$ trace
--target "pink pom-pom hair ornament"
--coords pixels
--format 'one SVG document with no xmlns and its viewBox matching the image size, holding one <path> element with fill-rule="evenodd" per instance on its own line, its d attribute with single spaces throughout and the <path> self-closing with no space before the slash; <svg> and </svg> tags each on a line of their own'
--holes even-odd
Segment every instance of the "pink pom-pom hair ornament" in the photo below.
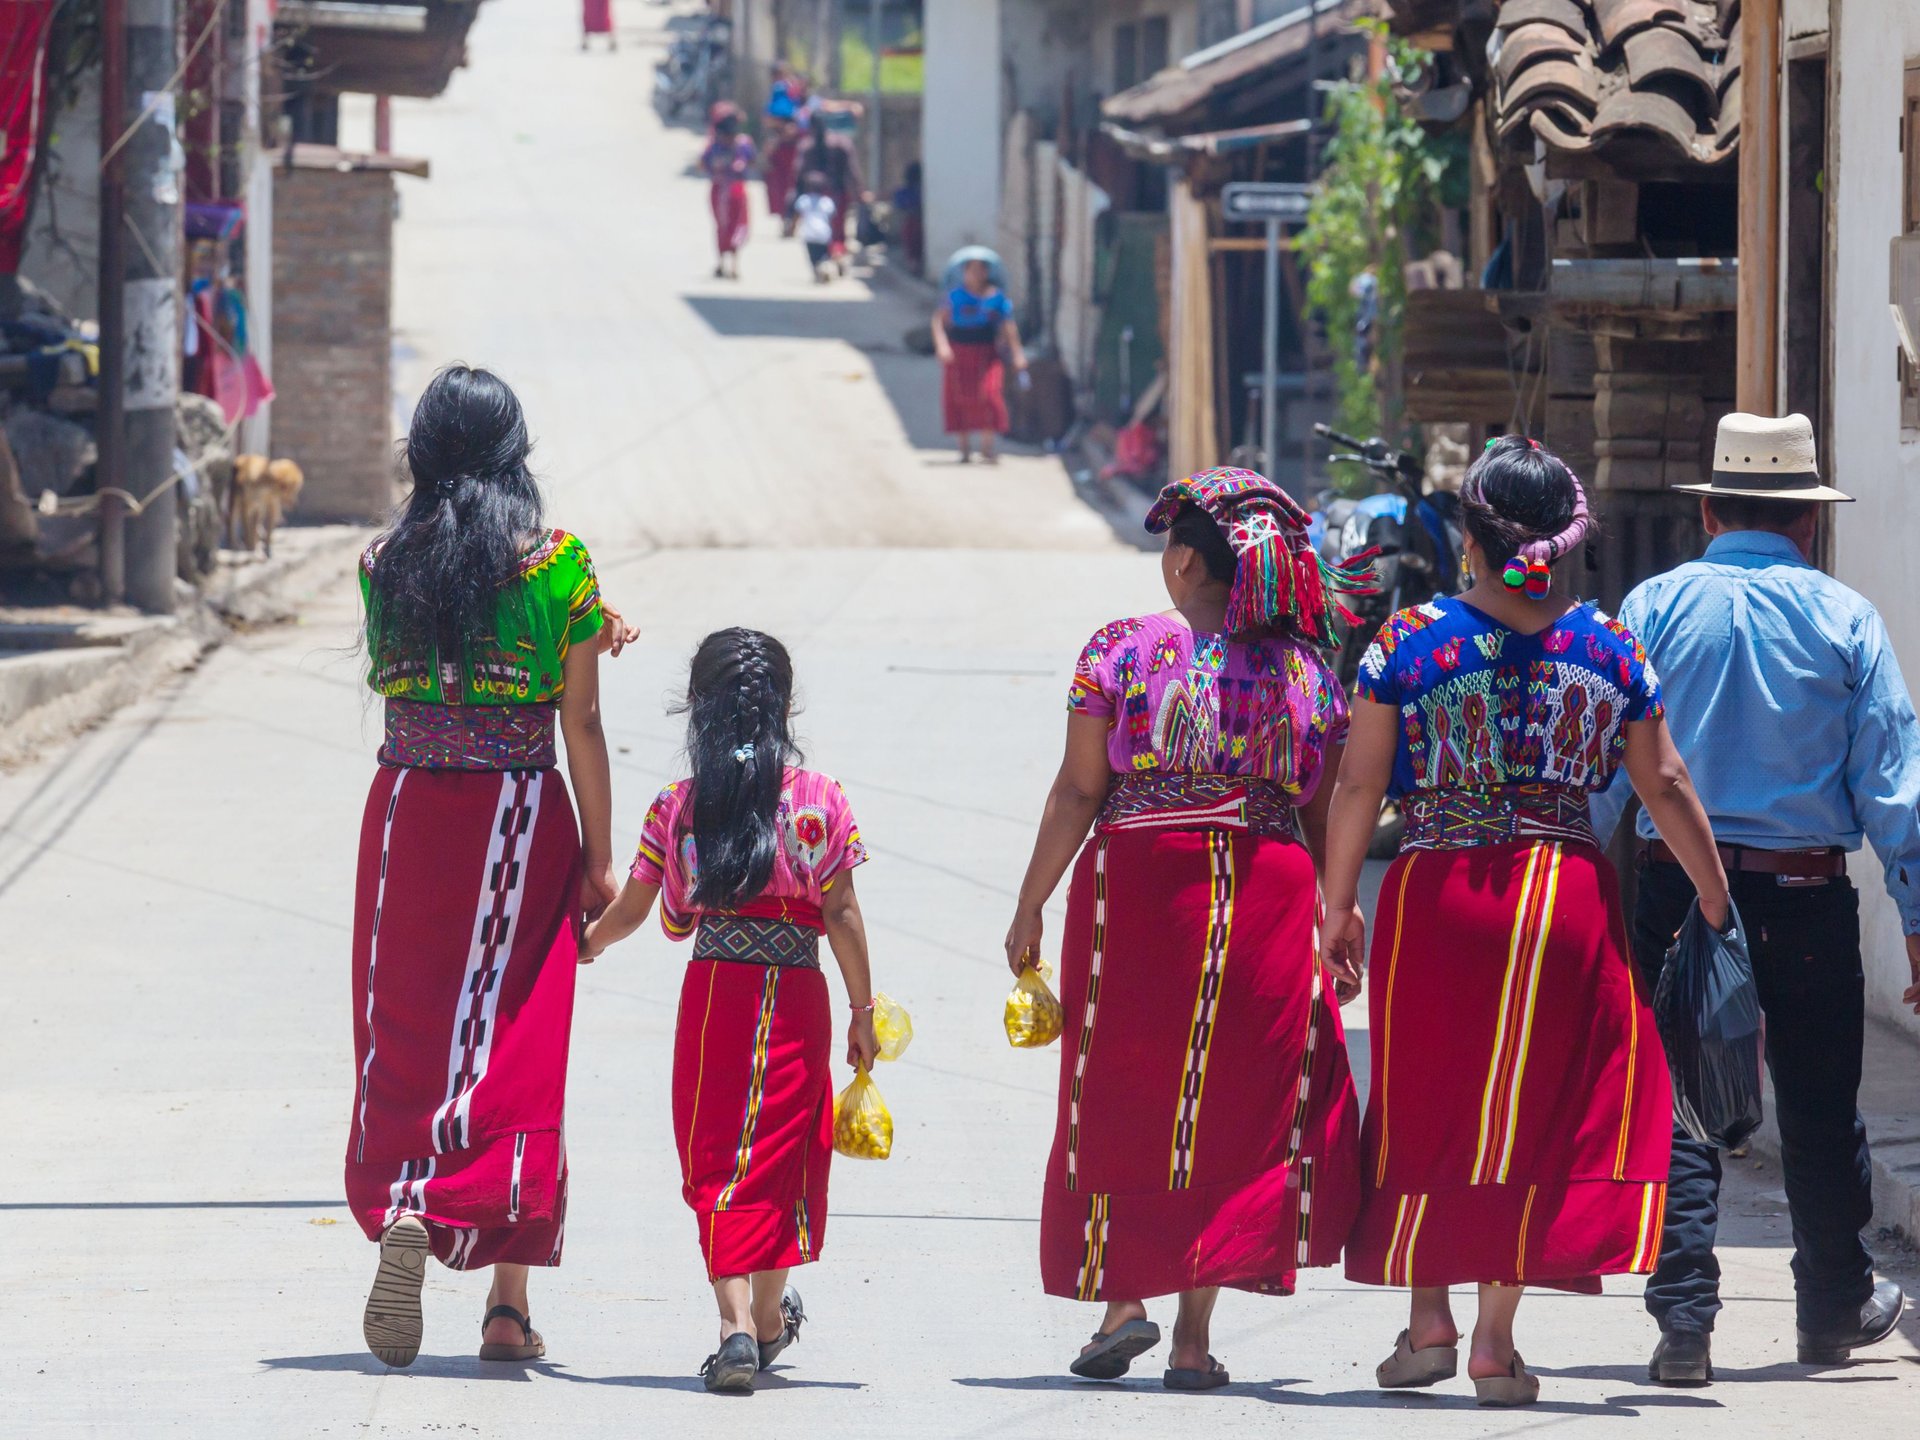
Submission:
<svg viewBox="0 0 1920 1440">
<path fill-rule="evenodd" d="M 1144 522 L 1149 533 L 1166 533 L 1185 503 L 1200 507 L 1219 525 L 1238 561 L 1224 619 L 1228 633 L 1238 639 L 1287 632 L 1324 649 L 1334 648 L 1357 618 L 1343 603 L 1344 597 L 1376 593 L 1372 550 L 1332 565 L 1321 558 L 1308 539 L 1310 516 L 1295 500 L 1268 478 L 1247 469 L 1221 467 L 1196 473 L 1165 487 Z"/>
<path fill-rule="evenodd" d="M 1575 500 L 1573 515 L 1568 525 L 1557 535 L 1524 543 L 1502 569 L 1501 581 L 1510 590 L 1521 591 L 1533 600 L 1545 600 L 1551 593 L 1552 565 L 1583 542 L 1592 525 L 1587 500 L 1580 479 L 1565 462 L 1530 439 L 1530 445 L 1562 468 L 1572 482 Z M 1481 478 L 1470 471 L 1462 494 L 1486 506 Z M 1497 437 L 1486 444 L 1489 450 L 1497 441 Z"/>
</svg>

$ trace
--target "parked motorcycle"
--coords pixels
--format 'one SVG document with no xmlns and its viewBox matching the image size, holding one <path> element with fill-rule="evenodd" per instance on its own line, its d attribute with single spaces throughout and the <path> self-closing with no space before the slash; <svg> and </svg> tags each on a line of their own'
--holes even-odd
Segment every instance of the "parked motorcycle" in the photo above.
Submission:
<svg viewBox="0 0 1920 1440">
<path fill-rule="evenodd" d="M 1331 559 L 1344 560 L 1372 548 L 1378 588 L 1374 595 L 1355 598 L 1348 606 L 1359 617 L 1345 638 L 1336 660 L 1337 674 L 1350 693 L 1357 682 L 1361 659 L 1381 625 L 1399 610 L 1463 588 L 1464 527 L 1457 495 L 1426 490 L 1422 463 L 1377 437 L 1363 441 L 1316 423 L 1315 433 L 1347 451 L 1329 456 L 1329 464 L 1352 463 L 1363 465 L 1390 488 L 1357 501 L 1330 503 L 1326 545 Z M 1397 853 L 1403 823 L 1395 806 L 1388 805 L 1377 828 L 1369 854 L 1383 859 Z"/>
<path fill-rule="evenodd" d="M 730 23 L 716 18 L 705 18 L 695 26 L 675 33 L 663 58 L 656 64 L 655 101 L 665 119 L 676 119 L 691 112 L 695 119 L 704 118 L 713 104 L 731 93 Z"/>
</svg>

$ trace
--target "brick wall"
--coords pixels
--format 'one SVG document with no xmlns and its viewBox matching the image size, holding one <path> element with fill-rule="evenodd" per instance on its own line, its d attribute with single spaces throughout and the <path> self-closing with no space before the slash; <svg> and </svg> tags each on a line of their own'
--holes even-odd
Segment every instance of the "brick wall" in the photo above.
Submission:
<svg viewBox="0 0 1920 1440">
<path fill-rule="evenodd" d="M 373 520 L 385 515 L 396 497 L 391 398 L 391 304 L 394 177 L 388 170 L 280 169 L 276 173 L 274 191 L 274 305 L 272 449 L 276 457 L 290 457 L 302 466 L 307 482 L 295 512 L 303 520 Z"/>
</svg>

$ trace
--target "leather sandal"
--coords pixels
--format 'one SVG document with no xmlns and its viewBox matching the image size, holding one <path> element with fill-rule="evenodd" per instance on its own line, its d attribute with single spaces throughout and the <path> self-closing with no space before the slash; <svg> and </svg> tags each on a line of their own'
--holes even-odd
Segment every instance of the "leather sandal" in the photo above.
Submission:
<svg viewBox="0 0 1920 1440">
<path fill-rule="evenodd" d="M 370 1352 L 385 1365 L 397 1368 L 409 1367 L 418 1356 L 424 1330 L 420 1298 L 431 1241 L 426 1227 L 416 1216 L 402 1216 L 382 1234 L 379 1244 L 379 1262 L 363 1313 L 363 1336 Z"/>
<path fill-rule="evenodd" d="M 1458 1344 L 1430 1346 L 1415 1350 L 1410 1345 L 1410 1331 L 1404 1329 L 1398 1336 L 1393 1354 L 1376 1367 L 1376 1384 L 1380 1389 L 1423 1388 L 1454 1378 L 1458 1369 Z"/>
<path fill-rule="evenodd" d="M 1516 1351 L 1509 1375 L 1474 1380 L 1477 1402 L 1481 1407 L 1496 1408 L 1514 1408 L 1529 1405 L 1538 1400 L 1540 1388 L 1538 1378 L 1527 1370 L 1520 1355 Z"/>
<path fill-rule="evenodd" d="M 517 1344 L 484 1341 L 479 1348 L 478 1358 L 484 1361 L 509 1362 L 525 1362 L 543 1358 L 546 1353 L 543 1338 L 531 1328 L 529 1317 L 513 1307 L 503 1304 L 492 1307 L 486 1314 L 482 1323 L 483 1334 L 496 1318 L 511 1319 L 522 1331 L 525 1343 Z"/>
</svg>

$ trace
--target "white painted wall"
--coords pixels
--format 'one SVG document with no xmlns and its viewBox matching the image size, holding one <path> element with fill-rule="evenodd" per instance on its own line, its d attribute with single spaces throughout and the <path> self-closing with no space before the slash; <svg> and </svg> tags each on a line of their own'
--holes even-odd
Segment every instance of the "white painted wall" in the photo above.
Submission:
<svg viewBox="0 0 1920 1440">
<path fill-rule="evenodd" d="M 1833 0 L 1829 89 L 1838 119 L 1837 151 L 1828 176 L 1834 191 L 1836 263 L 1832 274 L 1834 451 L 1829 468 L 1837 484 L 1859 502 L 1837 507 L 1836 573 L 1880 608 L 1911 688 L 1920 682 L 1920 593 L 1913 581 L 1920 542 L 1920 434 L 1901 432 L 1896 367 L 1896 336 L 1889 309 L 1889 244 L 1901 226 L 1901 159 L 1896 145 L 1906 65 L 1920 59 L 1920 5 L 1911 0 Z M 1861 891 L 1869 1010 L 1920 1035 L 1920 1020 L 1899 1006 L 1897 997 L 1908 981 L 1899 918 L 1885 894 L 1879 865 L 1869 850 L 1856 857 L 1852 871 Z"/>
<path fill-rule="evenodd" d="M 926 0 L 924 15 L 925 70 L 922 118 L 922 146 L 926 242 L 929 266 L 936 274 L 952 250 L 971 243 L 993 244 L 997 238 L 1002 141 L 1001 46 L 1000 5 L 993 0 Z"/>
</svg>

